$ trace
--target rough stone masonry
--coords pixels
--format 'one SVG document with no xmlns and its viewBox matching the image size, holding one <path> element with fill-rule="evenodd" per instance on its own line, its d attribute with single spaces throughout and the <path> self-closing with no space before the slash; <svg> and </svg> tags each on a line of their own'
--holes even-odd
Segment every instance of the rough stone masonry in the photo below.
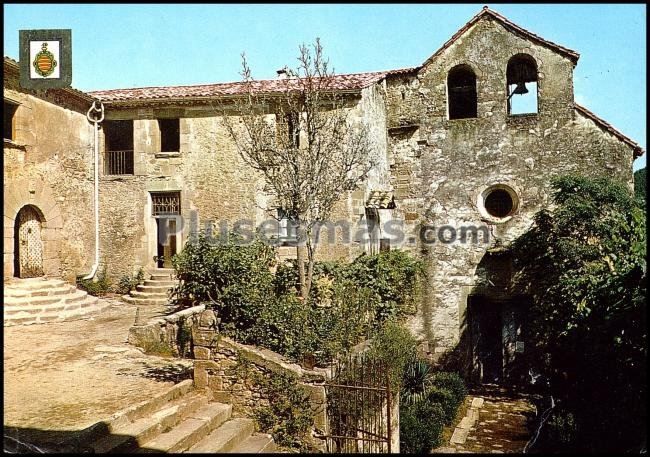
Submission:
<svg viewBox="0 0 650 457">
<path fill-rule="evenodd" d="M 406 249 L 427 260 L 427 286 L 416 316 L 409 321 L 410 329 L 424 342 L 435 359 L 455 351 L 465 366 L 480 377 L 496 368 L 496 373 L 525 348 L 522 330 L 525 300 L 505 296 L 499 282 L 482 282 L 479 272 L 499 276 L 508 269 L 508 258 L 498 260 L 498 253 L 531 225 L 535 213 L 550 206 L 550 178 L 567 173 L 611 176 L 633 188 L 632 161 L 644 152 L 638 144 L 574 101 L 573 72 L 579 57 L 578 53 L 533 34 L 485 7 L 421 65 L 409 69 L 335 76 L 335 86 L 349 99 L 351 120 L 369 127 L 373 147 L 381 160 L 360 189 L 341 196 L 333 220 L 344 219 L 354 224 L 366 222 L 371 207 L 382 222 L 393 221 L 403 224 L 403 238 L 383 231 L 372 243 L 360 238 L 345 244 L 337 231 L 336 244 L 319 246 L 318 259 L 350 259 L 365 251 L 377 251 L 379 246 Z M 262 178 L 241 159 L 224 126 L 219 103 L 243 92 L 241 83 L 107 90 L 85 93 L 73 90 L 26 91 L 18 86 L 17 63 L 5 58 L 4 104 L 14 111 L 11 138 L 5 140 L 5 226 L 4 277 L 13 277 L 20 244 L 16 240 L 18 211 L 30 204 L 40 210 L 46 274 L 70 280 L 91 270 L 94 247 L 92 201 L 92 128 L 83 115 L 95 99 L 103 102 L 106 110 L 100 137 L 100 259 L 112 278 L 135 273 L 139 267 L 154 268 L 158 265 L 160 219 L 153 213 L 161 197 L 175 199 L 179 232 L 172 242 L 177 253 L 189 237 L 189 218 L 196 213 L 200 226 L 209 221 L 266 220 L 275 210 Z M 503 329 L 492 341 L 501 344 L 501 360 L 484 354 L 489 340 L 487 318 L 470 310 L 472 299 L 494 309 Z M 448 238 L 463 227 L 483 227 L 476 242 L 421 240 L 422 225 L 445 228 Z M 534 108 L 526 114 L 515 113 L 512 109 L 522 96 L 534 97 Z M 282 88 L 275 80 L 260 81 L 259 88 L 272 94 Z M 389 196 L 382 204 L 370 204 L 377 192 Z M 485 348 L 469 347 L 468 335 Z M 291 253 L 284 247 L 281 256 Z"/>
</svg>

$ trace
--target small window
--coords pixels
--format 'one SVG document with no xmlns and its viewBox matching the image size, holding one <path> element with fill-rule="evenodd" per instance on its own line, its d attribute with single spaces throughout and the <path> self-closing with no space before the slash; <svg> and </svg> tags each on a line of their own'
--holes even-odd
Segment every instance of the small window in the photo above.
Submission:
<svg viewBox="0 0 650 457">
<path fill-rule="evenodd" d="M 152 216 L 180 215 L 181 210 L 180 201 L 180 192 L 151 192 L 152 202 Z"/>
<path fill-rule="evenodd" d="M 290 147 L 299 148 L 300 146 L 300 119 L 298 113 L 292 112 L 286 115 L 287 129 L 288 139 Z"/>
<path fill-rule="evenodd" d="M 161 143 L 161 152 L 180 152 L 180 134 L 179 119 L 158 119 Z"/>
<path fill-rule="evenodd" d="M 15 116 L 18 106 L 16 104 L 5 101 L 4 104 L 4 115 L 3 120 L 4 130 L 3 137 L 4 139 L 13 140 L 15 139 Z"/>
<path fill-rule="evenodd" d="M 297 237 L 296 226 L 295 222 L 288 214 L 283 208 L 277 208 L 277 214 L 279 222 L 278 229 L 278 240 L 281 246 L 290 246 L 294 245 L 297 241 Z"/>
<path fill-rule="evenodd" d="M 509 60 L 507 68 L 507 84 L 508 102 L 507 107 L 509 115 L 526 114 L 533 114 L 538 112 L 538 75 L 536 62 L 530 55 L 524 54 L 517 54 Z"/>
<path fill-rule="evenodd" d="M 516 203 L 514 195 L 514 191 L 510 192 L 506 188 L 499 187 L 489 190 L 485 195 L 483 204 L 486 212 L 491 216 L 497 218 L 504 218 L 513 214 L 516 209 Z"/>
<path fill-rule="evenodd" d="M 134 161 L 133 120 L 113 120 L 113 121 L 104 121 L 103 126 L 105 138 L 105 148 L 104 175 L 117 175 L 134 174 Z"/>
<path fill-rule="evenodd" d="M 447 77 L 449 119 L 454 119 L 477 118 L 477 100 L 476 77 L 472 69 L 467 65 L 460 65 L 451 69 Z"/>
<path fill-rule="evenodd" d="M 377 208 L 371 207 L 366 207 L 365 210 L 366 221 L 368 233 L 369 251 L 370 254 L 376 254 L 379 246 L 380 225 L 380 221 L 379 214 Z"/>
</svg>

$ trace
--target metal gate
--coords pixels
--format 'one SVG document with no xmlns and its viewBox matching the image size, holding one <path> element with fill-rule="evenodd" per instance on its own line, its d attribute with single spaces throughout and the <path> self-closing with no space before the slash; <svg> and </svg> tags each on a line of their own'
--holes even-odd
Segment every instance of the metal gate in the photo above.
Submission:
<svg viewBox="0 0 650 457">
<path fill-rule="evenodd" d="M 326 436 L 327 453 L 391 453 L 391 397 L 388 368 L 385 364 L 365 353 L 361 353 L 340 359 L 333 365 L 330 381 L 325 383 L 329 432 Z"/>
<path fill-rule="evenodd" d="M 17 227 L 19 271 L 19 276 L 23 278 L 43 276 L 43 244 L 41 234 L 41 219 L 36 209 L 31 206 L 26 206 L 20 210 L 17 219 Z"/>
</svg>

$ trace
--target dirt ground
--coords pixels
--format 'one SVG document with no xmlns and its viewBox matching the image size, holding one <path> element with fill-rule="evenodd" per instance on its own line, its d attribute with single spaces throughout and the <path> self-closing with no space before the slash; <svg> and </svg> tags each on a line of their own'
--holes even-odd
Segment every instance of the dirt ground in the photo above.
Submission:
<svg viewBox="0 0 650 457">
<path fill-rule="evenodd" d="M 128 329 L 135 321 L 136 307 L 113 298 L 107 300 L 112 304 L 90 319 L 59 323 L 8 327 L 4 328 L 4 425 L 12 430 L 55 431 L 81 430 L 110 416 L 120 410 L 149 398 L 176 383 L 191 377 L 192 361 L 149 356 L 127 343 Z M 152 307 L 141 307 L 141 317 L 147 319 L 161 312 Z"/>
</svg>

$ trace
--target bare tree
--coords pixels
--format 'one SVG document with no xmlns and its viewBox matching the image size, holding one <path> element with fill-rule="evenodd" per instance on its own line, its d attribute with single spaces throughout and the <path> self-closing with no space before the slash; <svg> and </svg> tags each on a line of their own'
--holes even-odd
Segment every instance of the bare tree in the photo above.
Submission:
<svg viewBox="0 0 650 457">
<path fill-rule="evenodd" d="M 336 79 L 324 57 L 321 42 L 317 39 L 311 46 L 300 45 L 297 69 L 286 68 L 286 77 L 273 82 L 279 86 L 279 90 L 265 90 L 261 84 L 253 79 L 246 58 L 242 53 L 242 76 L 246 95 L 234 100 L 231 107 L 240 122 L 224 115 L 224 122 L 242 157 L 249 165 L 263 174 L 270 193 L 294 225 L 297 238 L 297 258 L 299 271 L 301 296 L 306 299 L 310 293 L 315 257 L 314 229 L 329 218 L 336 202 L 366 179 L 369 171 L 376 163 L 369 139 L 367 127 L 348 118 L 352 101 L 335 87 Z"/>
</svg>

